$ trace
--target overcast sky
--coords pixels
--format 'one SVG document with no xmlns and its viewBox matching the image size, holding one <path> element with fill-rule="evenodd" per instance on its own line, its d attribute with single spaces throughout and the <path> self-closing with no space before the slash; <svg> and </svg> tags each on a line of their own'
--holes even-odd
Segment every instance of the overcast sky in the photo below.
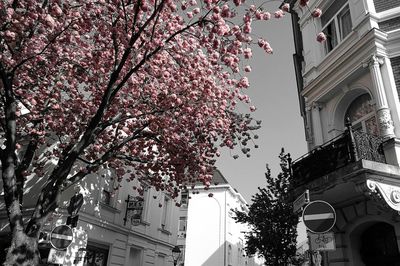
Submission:
<svg viewBox="0 0 400 266">
<path fill-rule="evenodd" d="M 269 41 L 274 50 L 273 55 L 269 55 L 257 48 L 253 49 L 253 57 L 251 61 L 252 71 L 248 76 L 251 83 L 248 93 L 257 109 L 254 114 L 255 118 L 262 120 L 262 128 L 256 133 L 260 136 L 256 143 L 261 147 L 252 150 L 250 159 L 243 156 L 236 160 L 232 158 L 233 153 L 223 149 L 222 155 L 217 162 L 217 166 L 233 187 L 237 189 L 250 204 L 252 195 L 256 194 L 258 186 L 265 186 L 265 165 L 268 163 L 274 174 L 280 170 L 278 156 L 282 147 L 296 159 L 307 152 L 302 118 L 300 114 L 292 55 L 294 51 L 290 14 L 286 14 L 284 18 L 279 20 L 273 19 L 269 21 L 256 22 L 252 32 L 256 34 L 253 39 L 257 39 L 257 35 L 261 35 Z M 272 13 L 276 10 L 276 3 L 268 5 L 274 8 L 266 9 Z"/>
</svg>

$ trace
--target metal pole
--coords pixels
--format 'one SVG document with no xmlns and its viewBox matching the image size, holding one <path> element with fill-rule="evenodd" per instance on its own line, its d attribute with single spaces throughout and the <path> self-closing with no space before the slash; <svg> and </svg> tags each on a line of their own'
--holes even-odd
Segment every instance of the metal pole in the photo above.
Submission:
<svg viewBox="0 0 400 266">
<path fill-rule="evenodd" d="M 309 247 L 310 264 L 310 266 L 314 266 L 313 257 L 313 252 L 311 248 L 311 239 L 309 235 L 309 231 L 307 229 L 307 236 Z"/>
</svg>

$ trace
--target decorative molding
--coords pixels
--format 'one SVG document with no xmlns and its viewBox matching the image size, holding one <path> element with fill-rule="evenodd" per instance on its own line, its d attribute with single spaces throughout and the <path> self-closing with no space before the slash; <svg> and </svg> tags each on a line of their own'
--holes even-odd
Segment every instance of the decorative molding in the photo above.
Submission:
<svg viewBox="0 0 400 266">
<path fill-rule="evenodd" d="M 377 115 L 379 117 L 377 117 L 379 125 L 379 127 L 381 131 L 381 135 L 384 136 L 394 136 L 394 127 L 393 122 L 391 118 L 390 110 L 388 108 L 385 108 L 378 110 Z"/>
<path fill-rule="evenodd" d="M 391 185 L 372 180 L 368 179 L 367 178 L 366 183 L 368 189 L 375 194 L 379 194 L 387 204 L 388 206 L 394 210 L 399 211 L 400 211 L 400 187 L 398 186 Z"/>
<path fill-rule="evenodd" d="M 375 66 L 379 66 L 384 64 L 384 58 L 375 54 L 373 55 L 365 61 L 363 62 L 362 66 L 365 68 Z"/>
</svg>

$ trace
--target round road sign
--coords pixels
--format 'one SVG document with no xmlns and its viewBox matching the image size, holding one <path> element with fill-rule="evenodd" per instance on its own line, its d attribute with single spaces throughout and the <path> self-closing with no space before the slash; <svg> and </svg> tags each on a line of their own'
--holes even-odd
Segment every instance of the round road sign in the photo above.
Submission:
<svg viewBox="0 0 400 266">
<path fill-rule="evenodd" d="M 66 249 L 71 243 L 73 239 L 73 234 L 72 230 L 69 226 L 65 225 L 59 225 L 61 226 L 56 226 L 52 231 L 50 237 L 50 242 L 55 249 L 59 249 L 60 250 Z"/>
<path fill-rule="evenodd" d="M 318 233 L 324 233 L 329 231 L 334 225 L 336 221 L 336 214 L 334 208 L 328 203 L 324 201 L 318 200 L 309 203 L 304 209 L 302 217 L 303 217 L 303 221 L 305 225 L 311 232 Z"/>
</svg>

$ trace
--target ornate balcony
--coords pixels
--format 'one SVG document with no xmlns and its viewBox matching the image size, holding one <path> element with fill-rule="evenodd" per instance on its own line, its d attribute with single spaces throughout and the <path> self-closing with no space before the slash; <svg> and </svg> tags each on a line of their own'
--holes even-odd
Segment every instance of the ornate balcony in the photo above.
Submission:
<svg viewBox="0 0 400 266">
<path fill-rule="evenodd" d="M 328 142 L 314 149 L 305 155 L 292 162 L 292 169 L 296 187 L 310 182 L 318 178 L 328 174 L 351 163 L 362 159 L 372 161 L 384 163 L 386 162 L 382 148 L 383 138 L 357 131 L 353 131 L 350 127 L 342 134 Z"/>
</svg>

